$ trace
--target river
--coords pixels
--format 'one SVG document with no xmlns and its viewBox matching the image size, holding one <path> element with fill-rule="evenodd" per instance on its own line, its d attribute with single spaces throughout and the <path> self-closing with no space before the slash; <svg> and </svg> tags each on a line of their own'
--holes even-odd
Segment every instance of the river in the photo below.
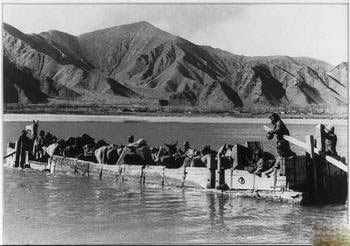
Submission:
<svg viewBox="0 0 350 246">
<path fill-rule="evenodd" d="M 247 198 L 241 198 L 226 194 L 207 192 L 196 189 L 169 187 L 161 188 L 159 184 L 148 182 L 143 187 L 133 178 L 121 183 L 106 179 L 85 178 L 65 173 L 48 174 L 33 170 L 20 170 L 4 168 L 4 244 L 101 244 L 140 243 L 228 243 L 308 243 L 315 228 L 325 226 L 336 227 L 347 222 L 347 205 L 330 205 L 321 207 L 292 205 Z M 100 121 L 96 122 L 72 121 L 57 122 L 53 121 L 42 121 L 38 127 L 63 138 L 80 135 L 86 133 L 96 138 L 115 143 L 125 143 L 128 135 L 132 134 L 137 138 L 145 138 L 151 146 L 178 141 L 180 146 L 184 140 L 189 140 L 194 147 L 199 148 L 209 143 L 214 149 L 225 143 L 244 143 L 249 140 L 261 140 L 265 150 L 274 153 L 275 142 L 264 139 L 263 122 L 237 123 L 218 123 L 198 122 L 192 123 L 178 122 Z M 3 126 L 4 143 L 16 140 L 24 126 L 30 123 L 26 121 L 4 121 Z M 306 134 L 314 134 L 316 127 L 312 124 L 299 124 L 288 124 L 292 136 L 303 141 Z M 347 156 L 347 125 L 335 125 L 338 136 L 338 150 L 341 155 Z M 301 149 L 293 148 L 298 153 L 302 153 Z"/>
</svg>

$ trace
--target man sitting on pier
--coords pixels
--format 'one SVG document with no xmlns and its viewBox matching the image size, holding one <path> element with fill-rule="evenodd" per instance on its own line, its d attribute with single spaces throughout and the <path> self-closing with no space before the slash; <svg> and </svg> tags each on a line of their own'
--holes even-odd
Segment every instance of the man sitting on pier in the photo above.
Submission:
<svg viewBox="0 0 350 246">
<path fill-rule="evenodd" d="M 248 172 L 253 173 L 261 177 L 261 174 L 269 168 L 270 168 L 268 160 L 265 158 L 264 153 L 261 149 L 257 149 L 254 153 L 253 157 L 252 164 L 248 166 Z"/>
<path fill-rule="evenodd" d="M 327 155 L 334 156 L 338 156 L 336 149 L 337 141 L 337 135 L 333 132 L 335 131 L 335 127 L 331 125 L 329 125 L 323 129 L 321 127 L 321 131 L 325 140 L 325 154 Z"/>
</svg>

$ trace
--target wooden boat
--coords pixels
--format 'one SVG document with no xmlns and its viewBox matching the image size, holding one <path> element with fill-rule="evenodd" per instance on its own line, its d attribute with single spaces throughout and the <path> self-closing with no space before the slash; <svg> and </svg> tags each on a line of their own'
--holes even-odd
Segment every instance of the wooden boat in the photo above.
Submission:
<svg viewBox="0 0 350 246">
<path fill-rule="evenodd" d="M 347 199 L 347 174 L 348 168 L 343 162 L 322 154 L 322 146 L 315 148 L 313 136 L 306 136 L 306 143 L 289 136 L 283 136 L 288 141 L 306 150 L 304 155 L 282 160 L 281 169 L 269 177 L 255 175 L 242 168 L 223 169 L 219 164 L 214 167 L 192 167 L 173 169 L 166 168 L 161 166 L 137 165 L 122 164 L 118 161 L 117 165 L 105 165 L 54 155 L 47 162 L 39 162 L 27 159 L 26 163 L 32 168 L 40 170 L 48 170 L 52 173 L 60 171 L 70 172 L 87 177 L 110 178 L 124 180 L 129 177 L 137 177 L 143 185 L 151 180 L 162 185 L 173 185 L 181 187 L 197 187 L 206 190 L 216 190 L 224 185 L 229 189 L 219 192 L 227 192 L 238 195 L 285 202 L 301 204 L 344 203 Z M 232 167 L 244 167 L 247 155 L 251 155 L 255 147 L 260 146 L 260 142 L 247 142 L 245 146 L 237 144 L 233 147 L 232 156 L 234 162 Z M 8 144 L 5 166 L 15 167 L 17 153 L 15 144 Z"/>
</svg>

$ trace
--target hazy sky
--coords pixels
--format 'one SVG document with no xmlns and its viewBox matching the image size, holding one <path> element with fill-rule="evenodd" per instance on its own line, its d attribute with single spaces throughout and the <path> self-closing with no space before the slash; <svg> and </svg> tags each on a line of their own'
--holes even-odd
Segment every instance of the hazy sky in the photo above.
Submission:
<svg viewBox="0 0 350 246">
<path fill-rule="evenodd" d="M 75 35 L 107 27 L 130 23 L 144 20 L 164 30 L 189 40 L 197 44 L 208 45 L 242 55 L 255 56 L 275 55 L 304 56 L 320 59 L 335 65 L 347 59 L 347 5 L 286 4 L 280 5 L 276 4 L 224 5 L 169 5 L 165 4 L 161 5 L 140 4 L 132 5 L 115 4 L 113 5 L 4 5 L 3 12 L 3 20 L 26 33 L 35 33 L 55 29 Z"/>
</svg>

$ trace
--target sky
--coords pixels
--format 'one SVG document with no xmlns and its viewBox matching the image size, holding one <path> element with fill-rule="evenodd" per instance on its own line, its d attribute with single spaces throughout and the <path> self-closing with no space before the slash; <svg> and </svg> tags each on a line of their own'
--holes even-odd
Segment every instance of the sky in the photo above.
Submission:
<svg viewBox="0 0 350 246">
<path fill-rule="evenodd" d="M 225 50 L 238 55 L 255 56 L 284 55 L 295 57 L 310 57 L 322 60 L 334 65 L 347 61 L 348 28 L 347 9 L 347 4 L 224 4 L 220 5 L 190 4 L 133 4 L 55 5 L 51 4 L 39 5 L 3 4 L 3 21 L 17 28 L 25 33 L 36 33 L 54 29 L 76 35 L 108 27 L 131 23 L 139 21 L 146 21 L 163 30 L 182 37 L 194 43 L 201 45 L 207 45 Z"/>
</svg>

